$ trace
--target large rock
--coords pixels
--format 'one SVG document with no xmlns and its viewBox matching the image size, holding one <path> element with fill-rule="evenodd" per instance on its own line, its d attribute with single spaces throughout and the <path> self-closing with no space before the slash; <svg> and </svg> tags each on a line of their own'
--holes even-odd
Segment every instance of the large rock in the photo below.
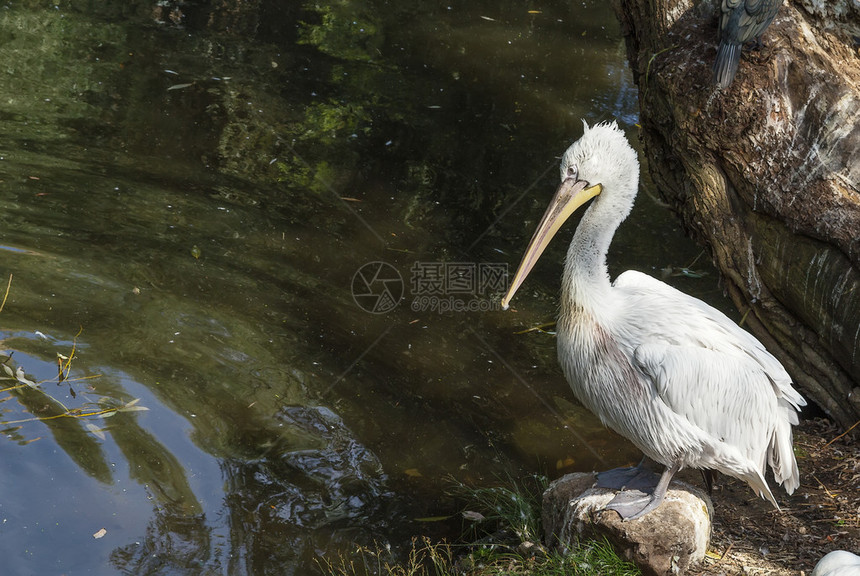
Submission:
<svg viewBox="0 0 860 576">
<path fill-rule="evenodd" d="M 708 496 L 696 488 L 681 482 L 673 481 L 662 504 L 655 510 L 640 518 L 624 522 L 615 511 L 605 510 L 605 506 L 615 495 L 615 491 L 594 487 L 596 474 L 574 473 L 565 476 L 553 482 L 543 495 L 543 516 L 546 545 L 565 552 L 576 547 L 580 539 L 607 539 L 621 556 L 634 562 L 647 575 L 682 574 L 688 569 L 701 563 L 707 550 L 711 532 L 712 505 Z"/>
</svg>

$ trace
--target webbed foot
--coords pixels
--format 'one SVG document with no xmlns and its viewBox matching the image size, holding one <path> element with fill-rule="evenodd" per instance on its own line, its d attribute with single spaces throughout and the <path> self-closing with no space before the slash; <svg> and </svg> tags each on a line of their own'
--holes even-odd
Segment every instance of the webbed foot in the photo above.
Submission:
<svg viewBox="0 0 860 576">
<path fill-rule="evenodd" d="M 643 467 L 642 463 L 637 467 L 625 469 L 616 469 L 608 472 L 607 482 L 627 478 L 628 482 L 625 489 L 617 494 L 604 508 L 616 510 L 624 521 L 638 518 L 657 508 L 663 500 L 673 476 L 681 467 L 680 463 L 676 463 L 665 469 L 658 482 L 654 482 L 656 475 Z M 645 491 L 633 488 L 629 482 L 641 483 Z M 601 486 L 601 474 L 599 474 L 597 485 Z"/>
<path fill-rule="evenodd" d="M 658 495 L 655 493 L 648 494 L 637 490 L 625 490 L 617 494 L 605 507 L 606 509 L 615 510 L 621 517 L 623 521 L 632 520 L 638 518 L 657 508 L 663 499 L 663 495 Z"/>
</svg>

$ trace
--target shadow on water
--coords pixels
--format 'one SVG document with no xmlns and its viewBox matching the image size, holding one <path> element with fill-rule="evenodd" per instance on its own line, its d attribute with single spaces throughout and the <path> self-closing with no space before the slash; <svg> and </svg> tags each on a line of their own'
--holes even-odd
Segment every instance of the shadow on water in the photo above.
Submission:
<svg viewBox="0 0 860 576">
<path fill-rule="evenodd" d="M 11 573 L 288 574 L 314 571 L 314 557 L 374 540 L 400 545 L 416 534 L 457 535 L 457 505 L 445 495 L 447 477 L 482 485 L 510 472 L 555 474 L 633 460 L 638 455 L 575 403 L 556 364 L 553 335 L 524 329 L 553 320 L 565 237 L 551 247 L 508 313 L 496 307 L 505 271 L 516 263 L 557 181 L 557 158 L 582 129 L 580 122 L 617 118 L 635 140 L 636 98 L 614 16 L 604 2 L 551 2 L 531 10 L 521 3 L 471 2 L 466 6 L 421 2 L 402 7 L 379 1 L 325 3 L 121 2 L 75 3 L 60 0 L 47 9 L 37 2 L 7 3 L 0 11 L 4 73 L 0 85 L 0 250 L 4 273 L 14 275 L 8 300 L 0 315 L 6 364 L 0 423 L 8 441 L 0 443 L 0 512 L 6 564 Z M 662 207 L 644 195 L 610 255 L 615 272 L 631 267 L 666 274 L 685 289 L 723 307 L 715 276 L 701 261 L 687 271 L 698 254 Z M 449 522 L 421 522 L 421 518 L 451 516 Z"/>
</svg>

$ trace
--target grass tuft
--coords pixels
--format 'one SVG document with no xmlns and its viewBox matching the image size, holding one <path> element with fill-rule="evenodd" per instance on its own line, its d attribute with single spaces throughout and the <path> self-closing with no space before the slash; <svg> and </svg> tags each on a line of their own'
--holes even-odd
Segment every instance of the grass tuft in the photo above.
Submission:
<svg viewBox="0 0 860 576">
<path fill-rule="evenodd" d="M 540 504 L 542 495 L 548 486 L 548 480 L 545 476 L 534 475 L 523 481 L 516 481 L 509 477 L 504 484 L 490 487 L 470 487 L 455 479 L 451 480 L 451 495 L 466 503 L 462 515 L 468 523 L 464 540 L 470 536 L 473 542 L 487 536 L 499 541 L 506 533 L 516 538 L 516 543 L 529 542 L 535 543 L 540 542 L 542 531 L 540 516 Z"/>
<path fill-rule="evenodd" d="M 462 513 L 466 527 L 461 543 L 433 542 L 428 537 L 413 538 L 410 549 L 405 558 L 396 556 L 388 546 L 358 547 L 352 554 L 318 560 L 322 571 L 329 576 L 489 576 L 502 575 L 517 576 L 638 576 L 642 573 L 635 565 L 619 557 L 607 541 L 582 541 L 566 554 L 547 550 L 540 544 L 541 526 L 539 509 L 542 495 L 548 484 L 546 477 L 533 476 L 524 483 L 511 480 L 504 485 L 474 488 L 453 479 L 450 493 L 466 503 Z"/>
<path fill-rule="evenodd" d="M 368 575 L 391 576 L 452 576 L 463 573 L 456 569 L 452 546 L 444 542 L 434 544 L 426 536 L 421 538 L 413 538 L 411 548 L 405 561 L 398 561 L 389 548 L 376 544 L 373 548 L 359 545 L 351 555 L 340 554 L 333 559 L 317 558 L 318 564 L 324 573 L 333 576 L 364 576 Z"/>
<path fill-rule="evenodd" d="M 411 548 L 406 560 L 398 561 L 387 548 L 377 545 L 370 547 L 360 546 L 350 555 L 340 555 L 332 560 L 325 558 L 317 561 L 324 574 L 332 576 L 494 576 L 503 574 L 509 576 L 641 576 L 641 572 L 633 564 L 619 558 L 606 540 L 583 542 L 577 548 L 566 555 L 556 552 L 550 552 L 539 555 L 525 555 L 502 546 L 483 546 L 471 549 L 443 542 L 435 543 L 426 537 L 413 539 Z M 461 556 L 455 553 L 461 548 L 465 551 Z"/>
</svg>

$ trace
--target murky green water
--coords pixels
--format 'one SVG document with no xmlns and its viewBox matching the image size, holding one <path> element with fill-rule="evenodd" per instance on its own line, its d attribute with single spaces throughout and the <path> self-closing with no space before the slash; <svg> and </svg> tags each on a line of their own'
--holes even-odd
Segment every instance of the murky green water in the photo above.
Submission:
<svg viewBox="0 0 860 576">
<path fill-rule="evenodd" d="M 406 7 L 373 0 L 334 3 L 76 2 L 9 2 L 0 7 L 0 194 L 0 273 L 12 283 L 0 319 L 6 360 L 0 410 L 5 441 L 0 442 L 0 533 L 6 574 L 301 574 L 314 572 L 316 556 L 372 539 L 397 546 L 420 534 L 456 536 L 460 521 L 426 523 L 415 519 L 458 514 L 457 505 L 444 495 L 448 477 L 480 485 L 507 474 L 558 473 L 627 461 L 637 455 L 575 404 L 556 364 L 553 336 L 521 330 L 553 319 L 566 234 L 552 246 L 508 312 L 498 311 L 493 294 L 516 264 L 557 182 L 557 158 L 581 132 L 581 122 L 617 118 L 636 140 L 636 97 L 615 18 L 605 2 L 416 2 Z M 699 253 L 664 209 L 644 194 L 613 248 L 612 268 L 653 271 L 690 265 Z M 692 268 L 710 272 L 702 278 L 669 277 L 684 289 L 724 307 L 714 274 L 700 260 Z"/>
</svg>

